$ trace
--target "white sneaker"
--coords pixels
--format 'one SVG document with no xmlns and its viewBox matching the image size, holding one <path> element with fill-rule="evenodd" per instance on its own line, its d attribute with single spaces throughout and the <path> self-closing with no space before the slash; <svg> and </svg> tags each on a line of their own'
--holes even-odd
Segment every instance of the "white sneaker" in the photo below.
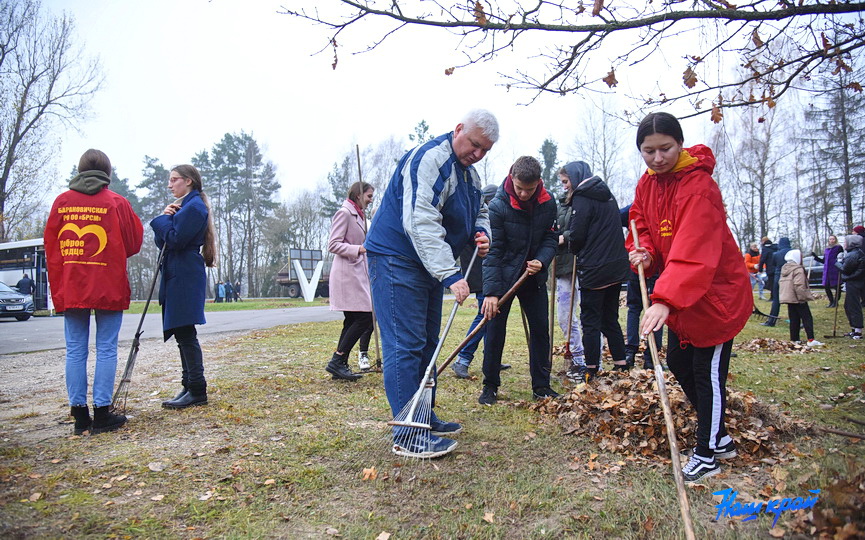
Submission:
<svg viewBox="0 0 865 540">
<path fill-rule="evenodd" d="M 825 344 L 814 339 L 807 341 L 807 346 L 810 347 L 819 347 L 824 345 Z"/>
<path fill-rule="evenodd" d="M 369 357 L 366 351 L 360 351 L 359 353 L 358 366 L 360 370 L 364 371 L 369 370 L 371 366 L 371 362 Z"/>
</svg>

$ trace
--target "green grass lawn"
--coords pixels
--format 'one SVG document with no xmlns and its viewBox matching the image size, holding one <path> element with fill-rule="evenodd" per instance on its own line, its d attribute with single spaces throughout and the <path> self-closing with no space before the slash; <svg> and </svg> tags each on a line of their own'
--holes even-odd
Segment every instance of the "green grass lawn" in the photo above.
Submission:
<svg viewBox="0 0 865 540">
<path fill-rule="evenodd" d="M 228 302 L 216 303 L 209 299 L 205 304 L 205 312 L 224 311 L 253 310 L 266 309 L 287 308 L 306 307 L 320 305 L 327 305 L 328 298 L 316 297 L 313 302 L 307 302 L 302 298 L 279 298 L 257 299 L 246 299 L 240 302 Z M 132 301 L 128 310 L 124 313 L 139 314 L 143 311 L 145 303 L 144 301 Z M 159 309 L 158 303 L 155 298 L 152 302 L 148 310 Z"/>
<path fill-rule="evenodd" d="M 379 374 L 368 374 L 355 384 L 331 380 L 324 370 L 342 322 L 285 326 L 224 341 L 216 350 L 206 350 L 206 365 L 220 367 L 210 381 L 210 405 L 185 411 L 165 411 L 149 400 L 147 381 L 134 381 L 128 413 L 135 416 L 121 432 L 88 437 L 59 438 L 24 447 L 11 438 L 0 442 L 0 522 L 10 537 L 183 538 L 388 538 L 506 538 L 681 538 L 680 514 L 667 454 L 647 461 L 604 451 L 589 438 L 563 435 L 559 425 L 524 406 L 531 398 L 524 333 L 518 316 L 511 317 L 504 359 L 515 367 L 503 373 L 499 404 L 488 408 L 477 404 L 481 380 L 458 380 L 449 372 L 438 380 L 437 411 L 442 418 L 465 425 L 455 454 L 430 462 L 407 461 L 389 454 L 386 422 L 391 418 Z M 807 496 L 807 489 L 820 488 L 818 527 L 834 514 L 863 517 L 864 441 L 814 431 L 784 438 L 785 454 L 763 461 L 735 459 L 705 486 L 688 489 L 697 538 L 768 538 L 771 515 L 744 522 L 727 518 L 715 520 L 717 499 L 711 493 L 731 486 L 755 498 Z M 845 418 L 865 419 L 865 343 L 828 339 L 824 352 L 809 354 L 740 351 L 731 364 L 730 389 L 753 392 L 761 400 L 815 425 L 865 433 Z M 803 512 L 784 514 L 772 534 L 810 534 Z M 736 342 L 764 336 L 787 340 L 787 324 L 768 329 L 751 320 Z M 447 355 L 463 336 L 475 311 L 461 308 L 443 350 Z M 812 302 L 818 338 L 831 333 L 833 311 Z M 479 376 L 480 360 L 470 370 Z"/>
</svg>

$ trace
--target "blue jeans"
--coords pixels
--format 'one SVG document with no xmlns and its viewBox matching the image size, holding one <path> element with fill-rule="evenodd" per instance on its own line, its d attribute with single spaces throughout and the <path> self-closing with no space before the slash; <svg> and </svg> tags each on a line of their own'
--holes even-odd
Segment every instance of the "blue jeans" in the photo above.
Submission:
<svg viewBox="0 0 865 540">
<path fill-rule="evenodd" d="M 471 364 L 480 341 L 485 337 L 487 329 L 485 325 L 464 347 L 457 357 L 456 362 L 467 367 Z M 475 294 L 476 299 L 478 306 L 478 312 L 468 330 L 466 335 L 470 334 L 483 319 L 483 315 L 481 311 L 485 296 L 481 292 Z"/>
<path fill-rule="evenodd" d="M 420 263 L 407 258 L 368 253 L 368 265 L 372 296 L 380 331 L 383 361 L 383 376 L 386 395 L 394 417 L 402 410 L 419 388 L 437 346 L 442 317 L 443 285 L 431 276 Z M 434 412 L 430 415 L 432 421 L 438 420 Z M 433 376 L 437 373 L 433 367 Z M 433 388 L 433 404 L 435 395 Z"/>
<path fill-rule="evenodd" d="M 87 363 L 89 343 L 90 309 L 69 309 L 64 312 L 64 324 L 66 347 L 66 381 L 70 406 L 87 406 Z M 111 405 L 117 363 L 117 350 L 118 336 L 122 321 L 122 311 L 94 310 L 96 322 L 96 360 L 93 387 L 93 404 L 97 407 Z"/>
<path fill-rule="evenodd" d="M 780 299 L 779 295 L 780 283 L 780 272 L 775 274 L 772 286 L 772 301 L 770 311 L 770 317 L 767 321 L 774 325 L 779 317 L 780 309 Z"/>
</svg>

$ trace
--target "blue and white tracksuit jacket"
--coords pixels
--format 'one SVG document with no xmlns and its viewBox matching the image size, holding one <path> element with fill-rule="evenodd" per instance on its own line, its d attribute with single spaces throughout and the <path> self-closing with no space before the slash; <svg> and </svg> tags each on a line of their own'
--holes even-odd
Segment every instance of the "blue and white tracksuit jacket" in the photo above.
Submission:
<svg viewBox="0 0 865 540">
<path fill-rule="evenodd" d="M 431 276 L 447 287 L 463 278 L 459 264 L 459 253 L 473 238 L 476 232 L 484 232 L 490 237 L 490 228 L 486 205 L 482 203 L 482 196 L 480 178 L 473 166 L 465 167 L 459 161 L 452 148 L 454 133 L 450 132 L 411 150 L 401 159 L 387 187 L 380 206 L 374 217 L 364 246 L 372 254 L 405 257 L 421 263 Z"/>
</svg>

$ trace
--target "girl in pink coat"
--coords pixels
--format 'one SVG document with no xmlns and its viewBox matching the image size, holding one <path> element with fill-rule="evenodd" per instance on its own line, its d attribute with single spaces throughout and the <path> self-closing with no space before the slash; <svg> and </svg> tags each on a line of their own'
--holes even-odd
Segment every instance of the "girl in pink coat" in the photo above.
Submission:
<svg viewBox="0 0 865 540">
<path fill-rule="evenodd" d="M 372 306 L 367 267 L 366 249 L 363 245 L 366 234 L 364 209 L 373 201 L 374 186 L 364 182 L 356 182 L 350 187 L 347 198 L 333 216 L 328 246 L 328 251 L 334 254 L 329 279 L 330 300 L 331 310 L 344 311 L 344 322 L 336 350 L 325 369 L 335 379 L 356 381 L 362 374 L 352 372 L 348 365 L 348 358 L 352 348 L 360 340 L 360 364 L 362 369 L 369 369 L 369 362 L 367 353 L 370 337 L 373 329 Z"/>
</svg>

